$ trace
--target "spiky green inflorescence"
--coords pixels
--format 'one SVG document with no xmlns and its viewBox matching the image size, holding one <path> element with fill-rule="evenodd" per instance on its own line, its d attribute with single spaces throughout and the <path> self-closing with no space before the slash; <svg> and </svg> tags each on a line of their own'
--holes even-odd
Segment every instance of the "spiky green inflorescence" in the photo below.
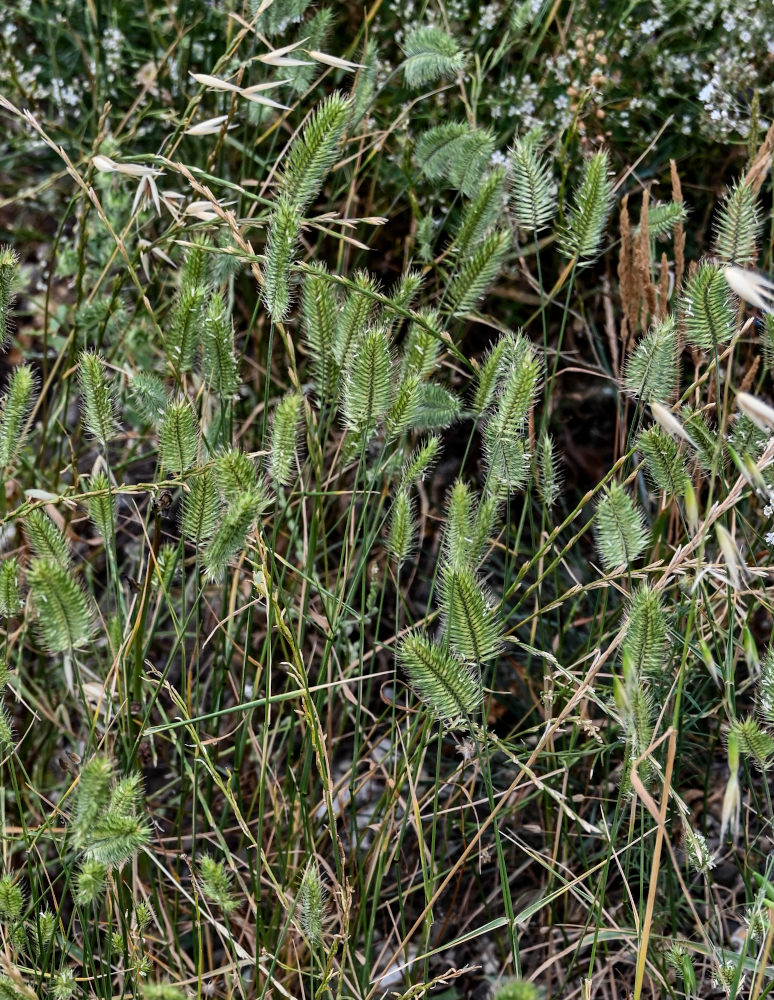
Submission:
<svg viewBox="0 0 774 1000">
<path fill-rule="evenodd" d="M 350 354 L 358 340 L 366 331 L 374 306 L 374 297 L 378 292 L 378 284 L 366 271 L 360 270 L 353 275 L 352 280 L 356 287 L 350 291 L 342 307 L 338 312 L 334 345 L 334 357 L 339 369 L 344 369 L 350 360 Z"/>
<path fill-rule="evenodd" d="M 76 790 L 71 806 L 69 827 L 73 844 L 79 849 L 83 848 L 88 838 L 90 829 L 98 822 L 99 818 L 108 808 L 113 778 L 113 767 L 111 761 L 105 755 L 96 755 L 83 766 L 80 773 Z"/>
<path fill-rule="evenodd" d="M 763 316 L 763 320 L 760 332 L 760 344 L 764 365 L 770 375 L 774 370 L 774 314 L 767 313 Z"/>
<path fill-rule="evenodd" d="M 328 97 L 312 113 L 301 136 L 294 140 L 287 155 L 279 186 L 280 195 L 292 202 L 302 214 L 320 191 L 325 178 L 334 164 L 338 155 L 340 143 L 347 127 L 351 112 L 351 101 L 337 91 Z"/>
<path fill-rule="evenodd" d="M 65 568 L 69 567 L 71 562 L 69 545 L 64 535 L 48 515 L 44 513 L 42 509 L 37 508 L 29 512 L 23 523 L 26 537 L 34 556 L 56 562 Z"/>
<path fill-rule="evenodd" d="M 201 287 L 206 288 L 210 261 L 208 250 L 210 246 L 210 240 L 206 234 L 197 233 L 193 236 L 192 243 L 186 250 L 180 277 L 181 288 L 185 289 L 195 287 Z"/>
<path fill-rule="evenodd" d="M 542 365 L 537 354 L 522 336 L 512 341 L 508 353 L 503 360 L 503 372 L 495 406 L 487 425 L 487 433 L 495 438 L 512 442 L 520 438 L 530 411 L 536 396 L 542 372 Z"/>
<path fill-rule="evenodd" d="M 480 710 L 483 700 L 483 686 L 477 669 L 444 650 L 421 632 L 415 631 L 408 634 L 398 648 L 398 658 L 416 694 L 429 708 L 440 722 L 449 728 L 459 728 Z"/>
<path fill-rule="evenodd" d="M 506 356 L 511 352 L 513 344 L 510 338 L 502 336 L 488 352 L 476 372 L 476 387 L 472 404 L 472 411 L 478 416 L 482 415 L 492 401 L 496 392 Z"/>
<path fill-rule="evenodd" d="M 230 560 L 245 547 L 248 534 L 256 520 L 267 506 L 269 501 L 264 489 L 254 488 L 242 494 L 230 504 L 222 518 L 205 551 L 204 560 L 207 578 L 214 582 L 221 581 Z"/>
<path fill-rule="evenodd" d="M 173 370 L 179 373 L 191 371 L 200 339 L 202 315 L 206 294 L 206 286 L 202 284 L 183 286 L 175 301 L 169 323 L 164 345 L 167 359 Z"/>
<path fill-rule="evenodd" d="M 648 532 L 645 526 L 643 514 L 636 506 L 624 488 L 616 483 L 610 483 L 597 507 L 594 522 L 595 535 L 605 569 L 609 570 L 621 566 L 629 566 L 642 552 L 648 543 Z"/>
<path fill-rule="evenodd" d="M 406 378 L 412 374 L 416 374 L 421 378 L 425 378 L 435 370 L 440 349 L 442 323 L 437 310 L 420 310 L 418 314 L 424 322 L 412 322 L 406 335 L 401 362 L 401 378 Z"/>
<path fill-rule="evenodd" d="M 152 924 L 154 917 L 154 913 L 150 904 L 145 901 L 135 903 L 135 914 L 138 928 L 143 931 L 147 930 Z"/>
<path fill-rule="evenodd" d="M 732 722 L 730 729 L 738 741 L 739 751 L 742 755 L 762 769 L 767 769 L 771 764 L 774 757 L 774 735 L 762 728 L 759 722 L 751 717 L 743 719 L 737 719 Z"/>
<path fill-rule="evenodd" d="M 261 0 L 251 0 L 250 7 L 255 29 L 268 37 L 272 37 L 287 30 L 289 25 L 301 21 L 307 8 L 308 8 L 312 0 L 276 0 L 272 3 L 266 3 Z"/>
<path fill-rule="evenodd" d="M 702 468 L 708 471 L 712 470 L 717 449 L 720 443 L 717 436 L 708 425 L 702 413 L 686 406 L 681 409 L 680 418 L 684 428 L 696 446 L 696 453 Z"/>
<path fill-rule="evenodd" d="M 419 429 L 427 426 L 421 419 L 420 410 L 423 399 L 423 390 L 428 387 L 423 386 L 417 373 L 412 373 L 398 382 L 394 398 L 386 415 L 385 424 L 389 440 L 393 439 L 412 427 Z"/>
<path fill-rule="evenodd" d="M 614 683 L 615 697 L 620 712 L 620 716 L 626 739 L 626 754 L 623 767 L 622 786 L 627 793 L 631 793 L 632 789 L 630 778 L 631 768 L 635 763 L 643 777 L 649 779 L 653 772 L 652 761 L 647 757 L 642 758 L 650 746 L 653 733 L 654 699 L 650 690 L 643 684 L 640 666 L 634 659 L 629 651 L 625 646 L 622 656 L 622 678 L 616 678 Z"/>
<path fill-rule="evenodd" d="M 403 64 L 404 79 L 407 87 L 414 89 L 426 86 L 444 78 L 454 77 L 464 66 L 465 55 L 451 35 L 437 27 L 421 27 L 407 33 L 403 47 L 405 58 Z"/>
<path fill-rule="evenodd" d="M 386 328 L 388 333 L 392 332 L 394 326 L 403 320 L 403 313 L 410 309 L 423 284 L 424 278 L 422 272 L 415 270 L 408 270 L 401 275 L 391 288 L 383 307 L 380 321 Z"/>
<path fill-rule="evenodd" d="M 299 899 L 302 926 L 310 944 L 315 945 L 321 941 L 323 930 L 323 920 L 326 898 L 326 891 L 315 860 L 311 859 L 305 869 L 300 888 Z"/>
<path fill-rule="evenodd" d="M 35 920 L 30 923 L 30 927 L 34 953 L 39 960 L 44 957 L 46 953 L 51 947 L 54 940 L 57 928 L 57 916 L 48 909 L 46 909 L 36 915 Z"/>
<path fill-rule="evenodd" d="M 541 1000 L 542 993 L 539 987 L 532 983 L 521 979 L 513 979 L 503 984 L 495 990 L 492 1000 Z"/>
<path fill-rule="evenodd" d="M 179 547 L 164 543 L 159 548 L 152 571 L 151 586 L 154 590 L 160 590 L 167 594 L 173 582 L 178 561 Z"/>
<path fill-rule="evenodd" d="M 545 432 L 539 441 L 536 458 L 537 470 L 537 487 L 541 498 L 548 508 L 552 507 L 558 498 L 561 491 L 561 481 L 558 460 L 554 452 L 554 444 L 549 434 Z"/>
<path fill-rule="evenodd" d="M 494 230 L 487 235 L 472 254 L 461 263 L 450 282 L 448 290 L 450 312 L 455 315 L 463 314 L 473 308 L 480 297 L 484 294 L 496 277 L 511 244 L 510 234 L 501 230 Z"/>
<path fill-rule="evenodd" d="M 467 122 L 449 122 L 426 130 L 418 140 L 415 151 L 416 159 L 421 170 L 429 180 L 446 180 L 468 197 L 472 197 L 476 192 L 484 172 L 489 165 L 494 148 L 494 136 L 490 131 L 471 127 Z"/>
<path fill-rule="evenodd" d="M 229 448 L 218 455 L 215 460 L 215 477 L 218 488 L 226 501 L 231 503 L 247 492 L 258 490 L 259 486 L 258 471 L 252 458 L 239 449 Z M 260 490 L 265 489 L 261 483 Z"/>
<path fill-rule="evenodd" d="M 625 766 L 627 772 L 630 765 L 639 760 L 638 767 L 645 778 L 650 778 L 652 771 L 652 764 L 647 758 L 640 760 L 647 751 L 651 743 L 653 735 L 654 701 L 651 691 L 638 683 L 632 688 L 627 712 L 624 719 L 624 724 L 627 735 L 627 747 L 629 760 Z"/>
<path fill-rule="evenodd" d="M 48 996 L 53 1000 L 71 1000 L 78 988 L 74 971 L 69 967 L 65 967 L 51 977 L 48 989 Z M 184 1000 L 181 995 L 180 1000 Z M 143 993 L 144 998 L 147 995 Z"/>
<path fill-rule="evenodd" d="M 11 874 L 5 874 L 0 879 L 0 922 L 13 923 L 21 918 L 24 903 L 23 892 L 17 880 Z"/>
<path fill-rule="evenodd" d="M 98 901 L 104 895 L 107 877 L 107 869 L 105 865 L 94 859 L 85 858 L 76 877 L 75 901 L 82 906 L 87 906 Z"/>
<path fill-rule="evenodd" d="M 370 436 L 381 419 L 386 415 L 392 399 L 393 381 L 392 362 L 389 343 L 385 332 L 378 327 L 365 333 L 359 340 L 345 375 L 342 388 L 342 408 L 346 426 L 357 433 Z"/>
<path fill-rule="evenodd" d="M 138 772 L 119 779 L 112 785 L 107 812 L 119 815 L 133 815 L 141 808 L 143 800 L 142 780 Z"/>
<path fill-rule="evenodd" d="M 199 857 L 199 885 L 204 896 L 219 907 L 225 913 L 229 913 L 238 906 L 238 901 L 234 898 L 232 889 L 233 875 L 226 869 L 225 862 L 213 858 L 207 855 Z"/>
<path fill-rule="evenodd" d="M 494 494 L 489 494 L 479 500 L 473 521 L 473 529 L 471 540 L 469 565 L 474 568 L 478 565 L 487 548 L 491 543 L 492 536 L 495 531 L 495 524 L 500 508 L 500 498 Z"/>
<path fill-rule="evenodd" d="M 736 181 L 727 193 L 718 211 L 715 226 L 715 241 L 714 250 L 717 257 L 724 262 L 744 268 L 755 266 L 757 255 L 757 241 L 760 225 L 757 195 L 751 186 L 741 181 Z"/>
<path fill-rule="evenodd" d="M 276 322 L 280 322 L 286 315 L 291 305 L 291 269 L 294 262 L 302 224 L 302 217 L 299 208 L 290 198 L 283 195 L 278 200 L 270 220 L 265 250 L 266 258 L 263 274 L 263 296 L 266 307 L 271 317 Z"/>
<path fill-rule="evenodd" d="M 735 328 L 735 319 L 729 296 L 728 285 L 721 271 L 705 261 L 687 282 L 680 304 L 687 339 L 707 351 L 714 351 L 732 338 Z"/>
<path fill-rule="evenodd" d="M 0 615 L 7 619 L 17 616 L 22 603 L 18 579 L 19 573 L 18 559 L 14 556 L 4 559 L 0 564 Z"/>
<path fill-rule="evenodd" d="M 758 689 L 758 710 L 765 720 L 770 724 L 774 725 L 774 647 L 769 647 L 761 662 L 761 670 Z"/>
<path fill-rule="evenodd" d="M 167 326 L 164 343 L 165 352 L 171 368 L 178 373 L 190 371 L 193 366 L 195 354 L 200 341 L 202 311 L 207 293 L 207 239 L 199 237 L 192 247 L 187 249 L 180 278 L 180 289 L 173 306 Z"/>
<path fill-rule="evenodd" d="M 14 748 L 14 736 L 13 727 L 9 717 L 2 703 L 0 703 L 0 756 L 10 755 Z"/>
<path fill-rule="evenodd" d="M 465 207 L 454 233 L 452 245 L 456 254 L 463 257 L 475 250 L 486 232 L 496 223 L 502 214 L 506 175 L 504 167 L 496 167 L 484 178 L 475 196 Z"/>
<path fill-rule="evenodd" d="M 19 257 L 15 250 L 8 245 L 1 245 L 0 250 L 0 351 L 6 348 L 11 326 L 12 307 L 19 276 Z"/>
<path fill-rule="evenodd" d="M 743 455 L 748 454 L 757 458 L 763 451 L 771 435 L 745 414 L 739 412 L 734 415 L 729 436 L 729 443 L 737 453 Z"/>
<path fill-rule="evenodd" d="M 472 568 L 476 566 L 472 561 L 472 541 L 474 533 L 474 520 L 475 514 L 473 497 L 471 489 L 467 483 L 457 480 L 450 491 L 447 503 L 444 539 L 444 559 L 450 570 Z"/>
<path fill-rule="evenodd" d="M 641 339 L 627 361 L 625 373 L 625 385 L 627 390 L 642 400 L 669 400 L 677 387 L 678 369 L 678 347 L 675 317 L 669 316 L 658 324 Z"/>
<path fill-rule="evenodd" d="M 440 602 L 444 618 L 444 633 L 451 649 L 467 661 L 482 663 L 498 655 L 502 647 L 502 629 L 496 613 L 487 594 L 473 572 L 468 569 L 452 569 L 446 566 L 441 573 Z"/>
<path fill-rule="evenodd" d="M 180 475 L 193 465 L 197 455 L 199 436 L 196 417 L 190 403 L 184 397 L 169 405 L 160 428 L 159 441 L 161 464 L 165 471 Z"/>
<path fill-rule="evenodd" d="M 693 830 L 688 823 L 684 821 L 683 828 L 686 859 L 691 870 L 697 874 L 707 875 L 716 864 L 715 858 L 710 850 L 705 837 L 697 830 Z M 692 992 L 689 996 L 696 996 Z"/>
<path fill-rule="evenodd" d="M 7 469 L 15 463 L 24 439 L 24 428 L 31 406 L 36 380 L 30 366 L 24 364 L 15 368 L 8 381 L 6 390 L 0 401 L 0 469 Z"/>
<path fill-rule="evenodd" d="M 30 566 L 27 576 L 36 616 L 35 629 L 42 647 L 49 653 L 68 652 L 85 644 L 92 635 L 92 616 L 86 596 L 80 586 L 65 567 L 51 559 L 34 559 Z"/>
<path fill-rule="evenodd" d="M 142 1000 L 188 1000 L 188 993 L 182 989 L 169 983 L 161 982 L 156 983 L 144 983 L 142 991 Z"/>
<path fill-rule="evenodd" d="M 150 425 L 157 426 L 161 421 L 169 404 L 169 395 L 163 381 L 155 374 L 151 372 L 138 372 L 131 378 L 130 390 L 140 416 Z"/>
<path fill-rule="evenodd" d="M 674 968 L 683 981 L 686 998 L 696 996 L 696 976 L 690 956 L 684 947 L 677 943 L 672 943 L 665 953 L 667 964 Z"/>
<path fill-rule="evenodd" d="M 116 417 L 116 394 L 114 385 L 106 377 L 103 359 L 97 352 L 86 350 L 81 352 L 79 360 L 79 383 L 84 405 L 84 418 L 88 432 L 104 445 L 114 437 L 118 431 L 118 423 Z"/>
<path fill-rule="evenodd" d="M 119 868 L 133 857 L 150 840 L 150 830 L 144 818 L 127 812 L 120 812 L 110 809 L 92 829 L 84 851 L 88 859 L 103 865 L 108 869 Z"/>
<path fill-rule="evenodd" d="M 675 227 L 687 220 L 687 211 L 683 202 L 675 202 L 671 201 L 666 203 L 659 203 L 651 202 L 648 206 L 648 213 L 647 218 L 649 235 L 651 240 L 659 239 L 667 236 L 672 233 Z M 632 231 L 635 236 L 639 235 L 641 231 L 641 225 L 637 224 Z"/>
<path fill-rule="evenodd" d="M 203 315 L 202 330 L 202 344 L 203 348 L 202 365 L 204 377 L 211 391 L 219 396 L 227 398 L 233 396 L 239 385 L 236 358 L 234 352 L 234 327 L 224 299 L 220 292 L 211 296 Z"/>
<path fill-rule="evenodd" d="M 415 527 L 411 499 L 406 489 L 401 489 L 397 494 L 393 502 L 390 518 L 389 534 L 387 544 L 389 554 L 399 567 L 404 563 L 411 553 L 414 545 Z"/>
<path fill-rule="evenodd" d="M 678 443 L 658 426 L 655 425 L 640 433 L 637 440 L 637 447 L 642 451 L 649 475 L 656 489 L 664 491 L 671 497 L 682 497 L 685 492 L 688 476 L 682 454 Z"/>
<path fill-rule="evenodd" d="M 352 93 L 353 101 L 352 126 L 359 124 L 372 106 L 373 97 L 376 89 L 377 77 L 381 63 L 379 46 L 375 39 L 371 38 L 366 43 L 360 54 L 361 68 L 355 79 Z"/>
<path fill-rule="evenodd" d="M 215 531 L 221 516 L 221 504 L 212 471 L 206 469 L 202 473 L 191 478 L 187 483 L 187 488 L 183 493 L 181 508 L 181 531 L 186 538 L 195 543 L 208 539 Z"/>
<path fill-rule="evenodd" d="M 333 286 L 327 277 L 327 273 L 323 267 L 315 267 L 305 278 L 302 291 L 301 313 L 305 338 L 307 343 L 320 404 L 333 403 L 338 393 L 339 371 L 335 348 L 338 308 Z"/>
<path fill-rule="evenodd" d="M 274 482 L 280 485 L 288 485 L 296 478 L 298 466 L 298 445 L 303 409 L 303 396 L 298 392 L 290 392 L 275 407 L 271 431 L 269 462 L 269 468 Z"/>
<path fill-rule="evenodd" d="M 552 176 L 549 164 L 536 151 L 536 137 L 530 134 L 517 140 L 514 146 L 511 158 L 512 177 L 510 199 L 514 220 L 520 228 L 532 234 L 538 234 L 553 218 L 556 208 L 556 201 L 553 190 Z"/>
<path fill-rule="evenodd" d="M 439 454 L 441 446 L 440 438 L 432 434 L 428 439 L 414 450 L 404 463 L 399 482 L 399 487 L 404 488 L 418 481 L 424 479 L 432 465 L 436 460 Z"/>
<path fill-rule="evenodd" d="M 442 386 L 434 383 L 427 383 L 419 386 L 416 408 L 413 415 L 413 425 L 416 430 L 431 430 L 444 429 L 450 426 L 459 418 L 461 411 L 461 403 L 456 395 Z"/>
<path fill-rule="evenodd" d="M 662 595 L 643 582 L 632 595 L 627 612 L 623 649 L 637 669 L 647 673 L 658 674 L 663 670 L 667 646 L 668 622 Z"/>
<path fill-rule="evenodd" d="M 0 754 L 5 755 L 12 753 L 14 743 L 14 738 L 13 727 L 6 711 L 0 702 Z"/>
<path fill-rule="evenodd" d="M 494 495 L 503 498 L 522 489 L 528 479 L 530 462 L 530 455 L 522 439 L 501 437 L 492 431 L 491 425 L 486 427 L 484 438 L 484 448 L 487 472 L 487 487 Z"/>
<path fill-rule="evenodd" d="M 567 221 L 560 234 L 559 249 L 568 257 L 576 261 L 579 266 L 590 264 L 600 252 L 603 234 L 613 202 L 613 188 L 609 173 L 609 164 L 607 152 L 603 151 L 595 154 L 585 163 L 581 180 L 574 194 L 573 205 L 568 214 Z"/>
<path fill-rule="evenodd" d="M 104 540 L 108 541 L 113 538 L 115 529 L 116 501 L 115 496 L 112 491 L 110 482 L 105 472 L 97 472 L 92 476 L 88 485 L 89 492 L 94 494 L 88 500 L 90 518 Z"/>
<path fill-rule="evenodd" d="M 108 758 L 100 755 L 93 758 L 82 769 L 70 817 L 70 829 L 73 845 L 83 852 L 87 860 L 104 869 L 118 868 L 134 856 L 150 839 L 150 831 L 147 822 L 139 813 L 143 804 L 140 775 L 132 775 L 113 783 L 113 768 Z"/>
</svg>

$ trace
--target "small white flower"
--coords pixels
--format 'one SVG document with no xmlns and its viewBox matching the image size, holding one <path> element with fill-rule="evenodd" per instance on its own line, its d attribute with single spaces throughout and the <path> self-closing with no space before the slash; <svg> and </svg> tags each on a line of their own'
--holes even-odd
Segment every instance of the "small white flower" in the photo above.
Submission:
<svg viewBox="0 0 774 1000">
<path fill-rule="evenodd" d="M 710 80 L 702 89 L 698 95 L 698 100 L 705 104 L 712 98 L 714 91 L 714 85 Z"/>
</svg>

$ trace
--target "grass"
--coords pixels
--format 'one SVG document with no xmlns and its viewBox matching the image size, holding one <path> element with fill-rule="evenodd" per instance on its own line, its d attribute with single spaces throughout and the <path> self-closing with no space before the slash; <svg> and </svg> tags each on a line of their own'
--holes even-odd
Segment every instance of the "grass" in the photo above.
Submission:
<svg viewBox="0 0 774 1000">
<path fill-rule="evenodd" d="M 0 321 L 6 332 L 0 424 L 0 642 L 2 817 L 0 998 L 136 997 L 456 997 L 767 996 L 773 980 L 770 763 L 774 760 L 774 652 L 770 649 L 771 385 L 774 327 L 753 268 L 771 269 L 771 132 L 760 115 L 770 88 L 765 61 L 756 63 L 755 98 L 708 107 L 707 60 L 758 15 L 740 4 L 733 30 L 710 4 L 700 44 L 680 79 L 691 11 L 654 16 L 610 5 L 602 36 L 593 5 L 358 5 L 149 3 L 141 7 L 22 3 L 0 48 L 0 111 L 6 134 L 0 183 Z M 646 39 L 627 61 L 633 31 Z"/>
</svg>

